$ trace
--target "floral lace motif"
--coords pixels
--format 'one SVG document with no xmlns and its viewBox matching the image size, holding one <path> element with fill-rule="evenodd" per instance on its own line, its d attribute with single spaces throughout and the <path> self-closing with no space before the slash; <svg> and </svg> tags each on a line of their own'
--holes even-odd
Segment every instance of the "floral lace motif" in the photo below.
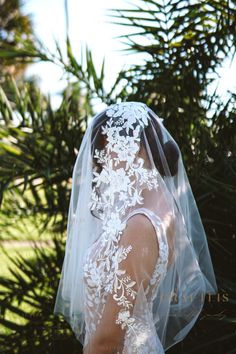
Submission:
<svg viewBox="0 0 236 354">
<path fill-rule="evenodd" d="M 156 169 L 147 170 L 144 166 L 144 160 L 137 156 L 140 139 L 140 128 L 148 125 L 147 105 L 140 103 L 132 103 L 128 102 L 111 106 L 105 113 L 110 117 L 102 129 L 102 134 L 106 134 L 107 144 L 104 150 L 95 149 L 94 157 L 102 166 L 101 172 L 93 171 L 93 181 L 96 185 L 93 189 L 89 206 L 91 210 L 101 210 L 102 232 L 99 238 L 87 251 L 84 264 L 86 321 L 86 334 L 92 334 L 100 322 L 108 294 L 112 294 L 114 299 L 121 308 L 117 316 L 116 323 L 126 330 L 126 334 L 124 347 L 128 348 L 124 353 L 157 353 L 154 348 L 148 347 L 146 342 L 153 330 L 150 319 L 138 319 L 131 316 L 132 300 L 136 299 L 138 293 L 134 289 L 135 282 L 125 270 L 120 268 L 120 263 L 127 258 L 128 254 L 132 251 L 132 244 L 127 247 L 119 245 L 121 235 L 126 226 L 126 221 L 122 221 L 127 209 L 137 204 L 142 204 L 143 200 L 141 193 L 144 188 L 153 189 L 158 189 L 157 177 L 158 173 Z M 151 285 L 158 283 L 165 274 L 168 255 L 168 249 L 159 227 L 155 222 L 160 249 L 158 261 L 153 275 L 150 281 Z M 118 166 L 121 162 L 125 162 L 125 167 Z"/>
<path fill-rule="evenodd" d="M 141 127 L 147 126 L 149 117 L 147 111 L 147 105 L 140 103 L 127 103 L 113 105 L 106 113 L 110 118 L 107 122 L 105 127 L 102 127 L 102 134 L 106 135 L 107 142 L 106 148 L 101 150 L 95 149 L 94 157 L 98 163 L 102 165 L 102 170 L 99 174 L 94 168 L 93 175 L 94 175 L 93 182 L 97 184 L 93 189 L 91 200 L 89 205 L 91 210 L 102 210 L 101 217 L 104 220 L 111 216 L 112 218 L 112 207 L 116 202 L 117 208 L 115 212 L 117 220 L 124 214 L 127 208 L 142 203 L 141 191 L 145 188 L 151 189 L 158 188 L 158 184 L 157 179 L 158 173 L 155 168 L 149 170 L 143 167 L 145 161 L 141 157 L 137 158 L 137 154 L 140 146 L 140 132 Z M 123 162 L 126 163 L 125 167 L 118 168 L 118 165 Z M 124 136 L 124 128 L 127 134 L 131 129 L 132 134 Z M 98 193 L 100 189 L 103 193 Z"/>
</svg>

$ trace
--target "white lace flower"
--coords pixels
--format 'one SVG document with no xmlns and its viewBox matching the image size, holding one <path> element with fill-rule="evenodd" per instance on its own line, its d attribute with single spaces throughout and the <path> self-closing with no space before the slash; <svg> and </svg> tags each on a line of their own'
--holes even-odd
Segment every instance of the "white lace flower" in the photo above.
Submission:
<svg viewBox="0 0 236 354">
<path fill-rule="evenodd" d="M 134 322 L 135 321 L 134 318 L 130 317 L 130 311 L 128 310 L 124 310 L 126 311 L 120 311 L 118 315 L 118 317 L 116 321 L 117 324 L 121 324 L 121 328 L 123 329 L 127 326 L 132 326 L 132 325 Z"/>
<path fill-rule="evenodd" d="M 120 168 L 116 170 L 110 170 L 107 174 L 107 181 L 109 182 L 110 192 L 113 194 L 120 191 L 127 192 L 130 182 L 130 180 L 126 173 L 125 172 L 124 168 Z"/>
<path fill-rule="evenodd" d="M 127 322 L 127 321 L 130 316 L 130 311 L 126 310 L 128 311 L 120 311 L 119 313 L 118 320 L 125 322 Z"/>
<path fill-rule="evenodd" d="M 124 161 L 129 160 L 130 163 L 134 160 L 135 156 L 139 149 L 139 146 L 132 137 L 127 137 L 121 136 L 119 139 L 119 140 L 115 146 L 114 145 L 113 151 L 117 153 L 118 154 L 118 158 L 120 161 Z"/>
<path fill-rule="evenodd" d="M 147 120 L 148 115 L 144 105 L 140 104 L 138 105 L 134 105 L 130 104 L 132 105 L 127 105 L 127 107 L 124 107 L 124 112 L 122 116 L 122 117 L 126 119 L 126 132 L 127 130 L 127 133 L 129 128 L 134 129 L 132 125 L 138 121 L 140 125 L 144 127 L 144 126 L 148 125 L 148 118 Z"/>
<path fill-rule="evenodd" d="M 126 129 L 127 134 L 129 130 L 130 129 L 135 130 L 133 125 L 138 122 L 141 126 L 145 126 L 148 125 L 148 118 L 147 107 L 145 104 L 139 103 L 126 102 L 121 105 L 117 104 L 113 105 L 110 109 L 108 109 L 106 113 L 108 117 L 115 118 L 119 117 L 118 121 L 117 119 L 117 124 L 121 124 L 121 122 Z"/>
<path fill-rule="evenodd" d="M 104 232 L 108 234 L 109 235 L 115 235 L 119 232 L 123 230 L 125 227 L 125 225 L 121 220 L 118 214 L 114 212 L 113 211 L 110 215 L 110 217 L 104 222 L 103 227 Z"/>
<path fill-rule="evenodd" d="M 115 118 L 121 116 L 122 116 L 123 111 L 122 106 L 119 106 L 119 104 L 114 104 L 116 105 L 111 106 L 111 108 L 106 111 L 106 115 L 109 117 L 113 117 Z"/>
<path fill-rule="evenodd" d="M 105 184 L 109 182 L 109 179 L 108 172 L 105 168 L 100 172 L 102 173 L 97 173 L 95 170 L 93 173 L 94 175 L 93 182 L 96 183 L 96 186 L 99 187 L 101 183 L 105 183 Z"/>
<path fill-rule="evenodd" d="M 121 202 L 127 200 L 127 194 L 125 192 L 121 191 L 119 195 L 119 199 Z"/>
</svg>

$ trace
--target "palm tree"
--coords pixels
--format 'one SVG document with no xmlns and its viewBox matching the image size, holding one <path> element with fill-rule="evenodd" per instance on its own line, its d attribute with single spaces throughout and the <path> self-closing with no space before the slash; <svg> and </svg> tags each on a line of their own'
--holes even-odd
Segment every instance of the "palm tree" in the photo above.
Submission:
<svg viewBox="0 0 236 354">
<path fill-rule="evenodd" d="M 28 82 L 24 84 L 24 91 L 20 93 L 13 78 L 8 84 L 11 89 L 11 103 L 2 90 L 0 97 L 0 116 L 3 123 L 0 129 L 0 151 L 1 169 L 0 173 L 1 189 L 1 225 L 6 235 L 9 225 L 15 225 L 15 229 L 26 234 L 27 223 L 31 222 L 34 226 L 34 236 L 42 239 L 45 233 L 50 234 L 53 242 L 44 247 L 34 244 L 35 254 L 30 259 L 22 257 L 19 252 L 16 258 L 11 258 L 10 276 L 0 276 L 0 305 L 1 309 L 0 326 L 0 341 L 1 353 L 49 353 L 58 352 L 62 342 L 73 351 L 77 353 L 80 346 L 72 337 L 72 333 L 66 323 L 54 317 L 52 311 L 64 253 L 66 224 L 71 184 L 72 170 L 83 135 L 86 128 L 89 103 L 82 94 L 78 83 L 69 85 L 62 94 L 62 102 L 58 109 L 52 110 L 50 99 L 43 96 L 35 85 Z M 18 118 L 17 126 L 14 120 L 16 113 Z"/>
<path fill-rule="evenodd" d="M 18 0 L 2 0 L 0 3 L 0 74 L 0 83 L 3 83 L 5 74 L 11 74 L 16 79 L 22 77 L 27 65 L 26 61 L 21 59 L 17 60 L 15 58 L 11 59 L 8 55 L 8 58 L 5 57 L 6 50 L 10 56 L 11 50 L 22 48 L 22 45 L 26 46 L 33 46 L 33 33 L 32 22 L 29 15 L 23 15 L 22 8 L 22 3 Z"/>
<path fill-rule="evenodd" d="M 35 256 L 29 259 L 18 255 L 17 260 L 9 257 L 11 264 L 9 276 L 0 276 L 0 302 L 1 312 L 0 323 L 1 327 L 0 334 L 1 353 L 66 353 L 69 349 L 72 354 L 82 352 L 82 348 L 73 335 L 67 323 L 61 319 L 53 316 L 53 308 L 64 255 L 66 225 L 71 185 L 72 170 L 88 121 L 88 117 L 94 114 L 91 100 L 103 94 L 104 64 L 98 74 L 95 69 L 91 52 L 87 48 L 86 57 L 87 70 L 82 71 L 82 65 L 76 61 L 71 48 L 69 38 L 67 38 L 67 58 L 62 57 L 60 47 L 56 57 L 47 51 L 47 57 L 43 47 L 37 54 L 42 60 L 55 61 L 55 65 L 61 65 L 67 73 L 71 75 L 63 92 L 60 106 L 56 109 L 52 108 L 50 97 L 45 97 L 34 82 L 24 82 L 20 87 L 12 77 L 6 76 L 8 93 L 0 86 L 0 156 L 1 166 L 0 173 L 1 229 L 7 233 L 9 226 L 13 226 L 19 233 L 26 234 L 27 223 L 31 222 L 34 226 L 34 239 L 43 238 L 46 233 L 51 235 L 54 244 L 42 249 L 35 243 Z M 29 58 L 33 51 L 35 58 L 36 48 L 28 50 L 24 49 L 15 49 L 15 56 L 27 53 Z M 108 100 L 112 100 L 111 94 Z"/>
</svg>

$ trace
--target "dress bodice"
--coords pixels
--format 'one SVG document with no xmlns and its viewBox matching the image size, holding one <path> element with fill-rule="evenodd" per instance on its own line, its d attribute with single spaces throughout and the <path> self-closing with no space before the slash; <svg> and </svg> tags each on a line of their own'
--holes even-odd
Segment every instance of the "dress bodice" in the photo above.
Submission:
<svg viewBox="0 0 236 354">
<path fill-rule="evenodd" d="M 151 301 L 155 296 L 155 291 L 162 277 L 164 277 L 167 264 L 168 256 L 168 246 L 165 229 L 161 218 L 157 216 L 154 212 L 149 209 L 145 208 L 139 208 L 134 210 L 130 213 L 126 219 L 126 221 L 132 216 L 136 214 L 141 213 L 147 216 L 151 222 L 155 230 L 156 235 L 159 248 L 159 256 L 156 263 L 155 268 L 149 282 L 148 286 L 145 290 L 145 294 L 148 295 L 151 289 Z"/>
<path fill-rule="evenodd" d="M 124 220 L 125 224 L 134 215 L 140 213 L 147 216 L 155 229 L 159 248 L 159 253 L 154 270 L 150 278 L 149 283 L 145 290 L 142 287 L 138 292 L 134 291 L 133 286 L 135 283 L 124 270 L 118 274 L 119 264 L 123 258 L 124 260 L 132 250 L 132 246 L 124 248 L 120 247 L 114 240 L 103 240 L 101 237 L 89 248 L 85 258 L 84 268 L 85 300 L 85 315 L 86 329 L 85 346 L 88 339 L 95 331 L 101 320 L 105 305 L 108 293 L 114 294 L 113 298 L 117 300 L 119 304 L 124 304 L 119 312 L 116 323 L 121 325 L 122 328 L 126 328 L 126 332 L 122 354 L 146 354 L 159 354 L 164 353 L 162 346 L 157 335 L 153 321 L 152 312 L 152 306 L 158 286 L 165 275 L 167 270 L 168 256 L 168 245 L 164 226 L 162 220 L 150 210 L 145 208 L 139 208 L 132 211 Z M 133 296 L 135 299 L 134 307 L 128 302 L 128 294 Z M 119 293 L 114 290 L 113 286 L 116 281 L 117 289 L 121 289 Z M 133 313 L 131 317 L 129 308 L 133 307 Z M 121 354 L 121 352 L 116 353 Z"/>
</svg>

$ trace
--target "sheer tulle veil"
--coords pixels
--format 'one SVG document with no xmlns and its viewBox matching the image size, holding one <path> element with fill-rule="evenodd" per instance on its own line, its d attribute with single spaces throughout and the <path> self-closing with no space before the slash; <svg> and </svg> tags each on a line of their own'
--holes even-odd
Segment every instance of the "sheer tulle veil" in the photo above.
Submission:
<svg viewBox="0 0 236 354">
<path fill-rule="evenodd" d="M 108 107 L 91 119 L 84 135 L 73 170 L 67 229 L 67 237 L 64 260 L 54 310 L 54 314 L 62 314 L 69 323 L 79 341 L 84 345 L 86 328 L 85 288 L 84 279 L 84 264 L 87 253 L 102 236 L 107 243 L 121 237 L 126 224 L 125 220 L 130 212 L 144 206 L 162 220 L 165 228 L 170 218 L 173 223 L 173 233 L 167 237 L 169 252 L 169 260 L 165 275 L 159 283 L 153 300 L 152 317 L 155 330 L 165 350 L 181 340 L 189 333 L 202 310 L 206 294 L 216 294 L 217 288 L 214 272 L 205 232 L 194 196 L 187 176 L 179 146 L 164 125 L 164 120 L 156 115 L 146 104 L 139 102 L 121 102 Z M 102 300 L 102 286 L 97 289 L 96 301 L 97 307 Z M 111 232 L 105 236 L 105 226 L 108 227 L 108 221 Z M 113 286 L 112 277 L 108 286 Z M 109 259 L 111 265 L 114 258 Z"/>
</svg>

